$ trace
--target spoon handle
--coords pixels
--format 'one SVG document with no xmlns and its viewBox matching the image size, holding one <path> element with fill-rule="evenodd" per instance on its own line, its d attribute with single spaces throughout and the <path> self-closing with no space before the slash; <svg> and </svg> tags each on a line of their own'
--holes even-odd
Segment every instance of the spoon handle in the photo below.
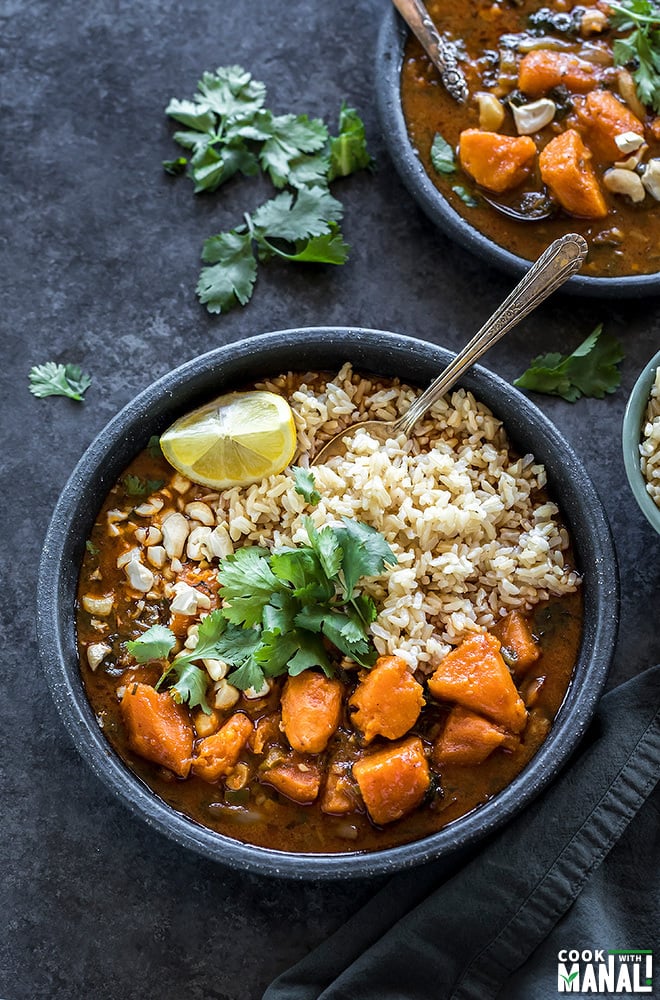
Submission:
<svg viewBox="0 0 660 1000">
<path fill-rule="evenodd" d="M 466 369 L 470 368 L 483 354 L 569 278 L 580 269 L 588 251 L 587 242 L 579 234 L 567 234 L 554 241 L 542 254 L 509 295 L 473 338 L 429 387 L 396 422 L 397 430 L 409 435 L 415 423 L 425 414 L 432 404 L 454 384 Z"/>
<path fill-rule="evenodd" d="M 460 104 L 464 104 L 468 96 L 468 89 L 466 79 L 458 64 L 456 49 L 450 42 L 442 38 L 421 0 L 392 0 L 403 19 L 416 36 L 427 54 L 440 73 L 443 84 L 450 95 Z"/>
</svg>

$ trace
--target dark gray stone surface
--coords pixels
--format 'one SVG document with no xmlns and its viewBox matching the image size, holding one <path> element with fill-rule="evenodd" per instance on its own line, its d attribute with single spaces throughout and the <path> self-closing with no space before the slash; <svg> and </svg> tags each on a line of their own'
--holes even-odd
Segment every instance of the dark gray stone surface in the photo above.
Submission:
<svg viewBox="0 0 660 1000">
<path fill-rule="evenodd" d="M 3 874 L 0 883 L 0 996 L 6 1000 L 105 998 L 252 1000 L 271 978 L 337 927 L 373 890 L 377 883 L 291 884 L 238 874 L 200 860 L 151 832 L 103 789 L 74 750 L 54 710 L 39 667 L 34 636 L 34 586 L 42 539 L 55 499 L 81 452 L 112 415 L 154 377 L 212 347 L 261 332 L 298 325 L 357 324 L 402 331 L 456 349 L 508 291 L 511 282 L 457 248 L 432 228 L 404 191 L 385 154 L 373 104 L 372 51 L 383 2 L 338 0 L 324 5 L 294 0 L 143 1 L 1 0 L 0 12 L 3 223 L 0 247 L 3 332 L 1 464 L 4 531 L 2 697 L 0 701 L 0 779 Z M 346 268 L 303 270 L 272 265 L 262 272 L 252 304 L 225 317 L 211 317 L 198 304 L 193 293 L 202 239 L 239 222 L 242 209 L 262 199 L 256 182 L 234 182 L 220 195 L 195 200 L 189 182 L 164 177 L 159 161 L 177 154 L 163 109 L 169 97 L 191 97 L 202 70 L 239 61 L 268 85 L 271 107 L 334 118 L 343 97 L 362 111 L 379 169 L 336 185 L 346 207 L 345 233 L 354 250 Z M 572 349 L 601 319 L 626 345 L 622 389 L 604 401 L 584 400 L 574 406 L 542 396 L 537 400 L 582 456 L 605 502 L 617 541 L 623 588 L 620 644 L 611 684 L 631 676 L 660 656 L 654 608 L 660 581 L 657 537 L 641 516 L 626 485 L 618 437 L 628 389 L 660 341 L 659 300 L 603 303 L 556 297 L 490 353 L 487 365 L 507 379 L 517 376 L 536 352 Z M 95 377 L 83 408 L 64 399 L 37 401 L 26 391 L 29 367 L 47 360 L 78 362 Z"/>
</svg>

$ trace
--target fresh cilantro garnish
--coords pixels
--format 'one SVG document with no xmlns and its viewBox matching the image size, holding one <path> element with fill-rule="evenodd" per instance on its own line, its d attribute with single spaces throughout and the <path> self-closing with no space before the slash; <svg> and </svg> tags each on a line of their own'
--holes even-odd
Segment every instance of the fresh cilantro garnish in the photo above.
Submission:
<svg viewBox="0 0 660 1000">
<path fill-rule="evenodd" d="M 614 62 L 621 65 L 630 65 L 632 74 L 640 101 L 653 109 L 656 113 L 660 113 L 660 5 L 652 0 L 623 0 L 616 2 L 609 0 L 608 7 L 612 26 L 619 31 L 627 33 L 626 37 L 616 39 L 613 46 Z"/>
<path fill-rule="evenodd" d="M 178 654 L 166 667 L 156 685 L 157 691 L 166 684 L 176 703 L 186 703 L 192 708 L 200 706 L 207 715 L 211 711 L 206 696 L 209 680 L 206 670 L 195 665 L 196 660 L 221 657 L 219 642 L 227 628 L 227 620 L 217 609 L 201 621 L 198 630 L 198 641 L 195 649 Z M 165 626 L 153 625 L 139 639 L 127 642 L 127 650 L 139 663 L 167 659 L 176 641 L 173 632 Z"/>
<path fill-rule="evenodd" d="M 242 548 L 221 563 L 218 574 L 223 602 L 220 612 L 229 624 L 218 642 L 219 656 L 235 668 L 227 679 L 238 688 L 261 687 L 265 678 L 287 673 L 294 674 L 310 667 L 319 667 L 329 676 L 334 671 L 323 640 L 365 667 L 374 663 L 375 654 L 367 629 L 376 616 L 376 608 L 371 597 L 354 592 L 361 577 L 380 575 L 385 567 L 396 563 L 396 557 L 383 537 L 370 526 L 344 518 L 342 526 L 316 529 L 309 517 L 304 522 L 310 544 L 276 550 L 272 553 L 256 547 Z"/>
<path fill-rule="evenodd" d="M 30 392 L 38 398 L 54 395 L 65 396 L 73 400 L 82 402 L 85 392 L 92 383 L 91 377 L 84 373 L 79 366 L 72 364 L 64 365 L 49 361 L 42 365 L 32 367 L 29 374 Z"/>
<path fill-rule="evenodd" d="M 572 354 L 565 356 L 558 353 L 551 353 L 536 357 L 527 371 L 514 381 L 514 385 L 526 389 L 562 397 L 569 402 L 574 402 L 582 396 L 603 398 L 605 394 L 614 392 L 620 383 L 620 373 L 616 365 L 624 358 L 624 353 L 618 341 L 611 335 L 602 333 L 603 327 L 600 323 L 594 330 Z"/>
<path fill-rule="evenodd" d="M 197 295 L 211 313 L 224 313 L 238 304 L 245 305 L 251 297 L 257 274 L 257 261 L 264 262 L 275 257 L 298 263 L 344 264 L 349 248 L 343 239 L 339 225 L 343 207 L 328 191 L 329 182 L 372 164 L 367 150 L 364 126 L 355 109 L 341 105 L 338 136 L 330 138 L 324 121 L 299 114 L 275 115 L 264 106 L 266 88 L 238 65 L 203 74 L 193 101 L 172 100 L 165 111 L 185 128 L 174 133 L 174 140 L 190 152 L 192 156 L 164 162 L 169 173 L 186 172 L 193 182 L 195 192 L 213 191 L 239 172 L 248 177 L 262 170 L 278 189 L 290 188 L 244 217 L 245 222 L 204 242 L 202 257 L 204 263 L 197 286 Z"/>
<path fill-rule="evenodd" d="M 132 474 L 128 474 L 122 478 L 127 495 L 132 496 L 149 496 L 161 488 L 164 484 L 164 480 L 141 479 L 143 478 Z"/>
<path fill-rule="evenodd" d="M 451 188 L 468 207 L 473 208 L 478 207 L 479 203 L 478 199 L 466 188 L 462 185 L 455 185 Z"/>
<path fill-rule="evenodd" d="M 239 302 L 243 306 L 250 299 L 257 273 L 257 258 L 263 262 L 275 256 L 293 261 L 341 264 L 348 258 L 348 247 L 343 241 L 337 224 L 342 212 L 341 203 L 324 188 L 301 188 L 297 193 L 283 192 L 261 206 L 252 215 L 245 213 L 245 224 L 230 232 L 209 238 L 204 243 L 202 258 L 209 266 L 202 268 L 197 287 L 197 295 L 211 313 L 226 312 Z"/>
<path fill-rule="evenodd" d="M 311 506 L 315 506 L 321 501 L 321 494 L 316 490 L 314 476 L 311 470 L 293 466 L 292 470 L 295 482 L 294 487 L 295 491 L 303 497 Z"/>
<path fill-rule="evenodd" d="M 155 659 L 165 659 L 169 654 L 176 641 L 175 637 L 169 628 L 158 624 L 151 626 L 138 640 L 128 640 L 127 645 L 128 652 L 141 664 Z"/>
<path fill-rule="evenodd" d="M 319 532 L 308 517 L 304 520 L 310 544 L 272 551 L 256 547 L 243 547 L 227 558 L 217 568 L 223 605 L 200 621 L 196 648 L 177 654 L 162 673 L 155 689 L 167 686 L 175 701 L 210 712 L 206 696 L 210 676 L 196 662 L 207 658 L 222 659 L 233 668 L 227 680 L 238 689 L 260 688 L 266 678 L 318 667 L 331 677 L 334 669 L 325 642 L 330 642 L 337 650 L 365 667 L 371 666 L 377 657 L 367 631 L 377 612 L 372 598 L 354 591 L 360 577 L 380 575 L 386 566 L 396 564 L 396 557 L 383 537 L 372 527 L 343 517 L 342 527 L 325 526 Z M 167 659 L 177 640 L 171 630 L 163 625 L 154 625 L 138 639 L 127 642 L 127 650 L 140 663 Z"/>
<path fill-rule="evenodd" d="M 87 552 L 93 557 L 99 554 L 99 549 L 89 538 L 85 544 Z"/>
<path fill-rule="evenodd" d="M 450 174 L 456 172 L 456 161 L 454 151 L 451 146 L 440 133 L 436 133 L 431 146 L 430 154 L 431 162 L 436 171 L 445 174 Z"/>
</svg>

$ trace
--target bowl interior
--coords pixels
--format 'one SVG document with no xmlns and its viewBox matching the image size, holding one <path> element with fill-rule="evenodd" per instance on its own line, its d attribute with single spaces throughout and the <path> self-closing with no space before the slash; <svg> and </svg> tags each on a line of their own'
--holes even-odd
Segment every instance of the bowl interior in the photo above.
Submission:
<svg viewBox="0 0 660 1000">
<path fill-rule="evenodd" d="M 519 276 L 529 269 L 531 263 L 493 242 L 472 226 L 453 209 L 429 178 L 409 137 L 402 109 L 400 74 L 408 28 L 393 6 L 384 15 L 378 38 L 376 61 L 376 94 L 383 135 L 395 167 L 407 189 L 433 223 L 462 246 L 504 271 Z M 613 278 L 575 275 L 563 286 L 562 291 L 574 294 L 603 297 L 617 297 L 660 293 L 660 273 L 641 275 L 632 275 Z"/>
<path fill-rule="evenodd" d="M 656 371 L 660 365 L 660 352 L 658 352 L 643 369 L 634 386 L 627 404 L 622 425 L 622 444 L 625 469 L 630 486 L 641 511 L 656 531 L 660 534 L 660 510 L 646 490 L 646 481 L 641 471 L 639 447 L 641 441 L 642 431 L 647 406 Z"/>
<path fill-rule="evenodd" d="M 584 579 L 584 625 L 581 651 L 568 692 L 546 742 L 520 775 L 489 803 L 431 836 L 416 842 L 369 854 L 299 855 L 282 853 L 242 844 L 202 827 L 162 802 L 110 751 L 87 700 L 78 668 L 74 610 L 78 575 L 86 539 L 107 492 L 136 453 L 181 414 L 224 391 L 254 379 L 290 370 L 336 370 L 349 359 L 357 370 L 399 377 L 420 387 L 429 384 L 454 355 L 438 347 L 395 334 L 354 328 L 317 328 L 270 333 L 218 349 L 185 364 L 146 389 L 110 422 L 88 449 L 71 476 L 57 504 L 45 542 L 39 577 L 38 633 L 42 662 L 57 706 L 76 745 L 101 779 L 150 825 L 205 856 L 236 866 L 274 875 L 303 878 L 363 876 L 390 872 L 426 861 L 475 841 L 502 823 L 533 798 L 561 768 L 582 735 L 595 709 L 613 655 L 618 619 L 618 579 L 614 549 L 603 507 L 580 461 L 548 419 L 517 390 L 478 366 L 460 381 L 503 420 L 514 448 L 521 453 L 533 452 L 546 466 L 550 493 L 560 501 Z"/>
</svg>

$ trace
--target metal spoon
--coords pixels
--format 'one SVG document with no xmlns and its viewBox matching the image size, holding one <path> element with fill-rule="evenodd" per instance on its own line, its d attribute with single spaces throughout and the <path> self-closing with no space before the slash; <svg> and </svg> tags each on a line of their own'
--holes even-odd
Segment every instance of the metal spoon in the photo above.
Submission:
<svg viewBox="0 0 660 1000">
<path fill-rule="evenodd" d="M 443 84 L 452 98 L 461 104 L 467 102 L 468 92 L 467 80 L 459 66 L 455 46 L 441 36 L 421 0 L 392 0 L 403 19 L 416 36 L 427 54 L 440 73 Z"/>
<path fill-rule="evenodd" d="M 348 439 L 358 430 L 364 430 L 382 442 L 400 435 L 410 436 L 414 426 L 437 400 L 492 346 L 581 268 L 588 251 L 587 243 L 580 234 L 567 234 L 554 241 L 538 259 L 510 294 L 472 339 L 437 378 L 412 404 L 406 413 L 394 421 L 368 420 L 353 424 L 330 439 L 314 456 L 312 465 L 322 464 L 331 458 L 345 453 Z"/>
<path fill-rule="evenodd" d="M 497 201 L 480 190 L 480 197 L 501 214 L 520 222 L 535 222 L 552 217 L 558 213 L 558 205 L 546 196 L 539 192 L 530 192 L 523 197 L 520 207 L 509 206 Z"/>
</svg>

